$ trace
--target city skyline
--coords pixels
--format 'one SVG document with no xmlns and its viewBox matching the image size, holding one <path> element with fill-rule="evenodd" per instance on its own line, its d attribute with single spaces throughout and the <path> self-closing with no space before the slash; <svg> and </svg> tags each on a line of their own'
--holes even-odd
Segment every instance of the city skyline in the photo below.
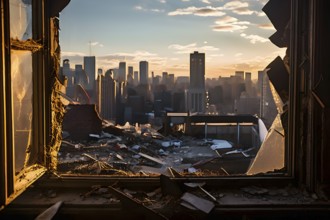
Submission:
<svg viewBox="0 0 330 220">
<path fill-rule="evenodd" d="M 97 68 L 109 69 L 118 67 L 119 62 L 126 62 L 128 66 L 133 66 L 134 70 L 138 70 L 140 61 L 145 60 L 149 62 L 149 72 L 154 71 L 156 76 L 164 72 L 173 73 L 177 76 L 189 76 L 189 54 L 196 51 L 206 54 L 206 78 L 231 75 L 237 70 L 252 72 L 252 78 L 257 78 L 257 71 L 265 68 L 275 55 L 284 56 L 284 49 L 279 49 L 270 42 L 267 38 L 275 32 L 270 23 L 261 10 L 266 1 L 262 0 L 237 1 L 217 0 L 183 0 L 177 1 L 169 0 L 113 1 L 99 0 L 97 4 L 84 0 L 72 0 L 68 6 L 60 15 L 62 59 L 69 59 L 72 66 L 83 63 L 83 56 L 95 55 Z"/>
</svg>

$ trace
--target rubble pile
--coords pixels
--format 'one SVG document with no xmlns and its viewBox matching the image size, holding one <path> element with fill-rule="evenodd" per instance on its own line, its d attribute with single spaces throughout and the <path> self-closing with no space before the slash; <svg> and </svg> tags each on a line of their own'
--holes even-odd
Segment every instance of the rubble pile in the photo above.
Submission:
<svg viewBox="0 0 330 220">
<path fill-rule="evenodd" d="M 250 164 L 256 153 L 256 149 L 241 150 L 237 148 L 230 142 L 223 140 L 211 140 L 198 139 L 188 136 L 175 137 L 170 135 L 165 137 L 161 134 L 149 124 L 146 125 L 134 126 L 127 123 L 123 126 L 115 126 L 110 123 L 103 123 L 101 134 L 96 134 L 90 133 L 88 138 L 80 140 L 70 138 L 70 131 L 63 131 L 63 138 L 60 150 L 58 153 L 58 162 L 57 171 L 62 174 L 114 175 L 137 176 L 157 176 L 161 174 L 174 177 L 182 175 L 203 176 L 220 176 L 232 174 L 244 174 Z"/>
</svg>

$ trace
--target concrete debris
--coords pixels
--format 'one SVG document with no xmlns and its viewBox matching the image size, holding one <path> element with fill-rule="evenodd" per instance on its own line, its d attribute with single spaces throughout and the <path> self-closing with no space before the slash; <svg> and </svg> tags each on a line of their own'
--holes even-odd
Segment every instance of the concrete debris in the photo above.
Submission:
<svg viewBox="0 0 330 220">
<path fill-rule="evenodd" d="M 225 176 L 231 174 L 245 174 L 258 149 L 245 147 L 242 149 L 226 140 L 218 139 L 197 139 L 193 137 L 182 135 L 179 138 L 171 136 L 164 137 L 148 124 L 146 125 L 131 125 L 127 123 L 123 126 L 116 126 L 106 121 L 102 121 L 104 127 L 98 132 L 89 132 L 86 139 L 81 139 L 77 140 L 72 134 L 70 130 L 66 132 L 66 139 L 62 141 L 61 147 L 58 156 L 58 161 L 57 172 L 61 174 L 94 174 L 140 176 L 145 176 L 164 175 L 172 177 L 187 176 L 199 176 L 203 175 L 210 176 Z M 70 104 L 69 109 L 82 108 Z"/>
<path fill-rule="evenodd" d="M 71 140 L 87 140 L 90 138 L 89 134 L 100 134 L 102 130 L 102 121 L 98 114 L 96 110 L 96 106 L 88 104 L 84 105 L 80 104 L 81 105 L 75 105 L 71 104 L 67 106 L 66 112 L 63 119 L 63 131 L 69 132 L 70 136 L 69 136 Z"/>
<path fill-rule="evenodd" d="M 144 205 L 141 201 L 134 197 L 132 194 L 135 194 L 135 192 L 126 190 L 127 191 L 123 192 L 111 186 L 109 186 L 110 192 L 119 198 L 124 207 L 130 208 L 128 209 L 133 212 L 136 211 L 140 210 L 144 212 L 146 216 L 147 219 L 162 219 L 160 220 L 168 219 L 168 218 L 160 213 L 158 213 Z"/>
<path fill-rule="evenodd" d="M 181 197 L 183 193 L 182 189 L 181 188 L 176 182 L 172 181 L 172 179 L 167 176 L 163 175 L 160 176 L 160 180 L 161 190 L 163 195 L 170 195 L 176 197 Z"/>
<path fill-rule="evenodd" d="M 242 191 L 249 194 L 254 195 L 264 195 L 269 193 L 269 191 L 267 189 L 259 187 L 253 186 L 249 187 L 242 188 Z"/>
<path fill-rule="evenodd" d="M 196 188 L 196 187 L 198 188 L 210 198 L 215 202 L 217 202 L 217 199 L 206 190 L 203 188 L 201 187 L 205 185 L 205 182 L 200 182 L 202 183 L 185 183 L 183 184 L 189 187 Z"/>
<path fill-rule="evenodd" d="M 211 212 L 215 205 L 214 204 L 214 203 L 207 200 L 194 195 L 195 194 L 193 194 L 186 192 L 181 198 L 183 201 L 196 208 L 199 210 L 200 210 L 207 214 Z"/>
<path fill-rule="evenodd" d="M 232 145 L 232 144 L 225 140 L 214 140 L 212 141 L 213 145 L 211 145 L 211 149 L 213 150 L 220 149 L 225 149 L 234 147 Z"/>
</svg>

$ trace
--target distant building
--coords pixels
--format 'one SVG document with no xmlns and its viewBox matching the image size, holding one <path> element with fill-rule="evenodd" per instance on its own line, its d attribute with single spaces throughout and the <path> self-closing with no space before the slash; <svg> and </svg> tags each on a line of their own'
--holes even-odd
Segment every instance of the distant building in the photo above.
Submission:
<svg viewBox="0 0 330 220">
<path fill-rule="evenodd" d="M 165 85 L 167 84 L 168 76 L 168 72 L 163 72 L 162 75 L 162 82 L 161 83 Z"/>
<path fill-rule="evenodd" d="M 117 81 L 122 82 L 126 81 L 126 62 L 120 62 L 119 65 L 119 69 Z"/>
<path fill-rule="evenodd" d="M 168 77 L 167 84 L 166 84 L 168 89 L 172 90 L 174 85 L 175 79 L 175 75 L 173 74 L 169 74 Z"/>
<path fill-rule="evenodd" d="M 189 85 L 190 81 L 188 76 L 179 76 L 176 78 L 175 85 L 175 89 L 178 90 L 179 90 L 183 91 L 188 89 L 189 87 Z"/>
<path fill-rule="evenodd" d="M 188 108 L 186 108 L 190 111 L 203 113 L 205 112 L 206 102 L 205 80 L 205 54 L 203 53 L 198 53 L 196 50 L 194 53 L 190 54 L 190 82 L 187 100 Z"/>
<path fill-rule="evenodd" d="M 119 69 L 118 68 L 114 68 L 113 70 L 112 68 L 113 75 L 112 73 L 113 79 L 118 81 L 119 77 Z"/>
<path fill-rule="evenodd" d="M 85 71 L 84 70 L 82 65 L 78 64 L 76 65 L 75 65 L 74 82 L 74 84 L 79 85 L 80 85 L 84 88 L 86 88 L 88 84 L 88 77 Z"/>
<path fill-rule="evenodd" d="M 245 72 L 245 82 L 248 83 L 246 82 L 251 82 L 252 80 L 252 76 L 251 72 Z"/>
<path fill-rule="evenodd" d="M 85 87 L 86 90 L 93 90 L 94 88 L 95 81 L 96 77 L 96 61 L 95 56 L 87 56 L 83 58 L 84 60 L 84 69 L 88 77 L 88 83 Z"/>
<path fill-rule="evenodd" d="M 255 97 L 257 96 L 255 88 L 253 86 L 252 80 L 252 76 L 251 72 L 246 72 L 245 75 L 245 90 L 247 94 L 248 97 L 253 98 L 251 97 Z"/>
<path fill-rule="evenodd" d="M 105 74 L 101 76 L 101 88 L 99 91 L 101 94 L 100 110 L 100 114 L 102 118 L 110 120 L 114 120 L 116 116 L 116 82 L 113 78 L 113 74 L 112 70 L 108 70 Z"/>
<path fill-rule="evenodd" d="M 97 75 L 98 76 L 103 74 L 103 69 L 102 68 L 98 68 Z"/>
<path fill-rule="evenodd" d="M 133 73 L 134 77 L 134 85 L 138 85 L 139 83 L 139 72 L 138 71 L 134 71 L 134 75 Z"/>
<path fill-rule="evenodd" d="M 62 73 L 66 78 L 66 95 L 72 98 L 74 97 L 74 72 L 72 69 L 71 71 L 70 62 L 68 59 L 64 59 L 66 60 L 63 60 Z"/>
<path fill-rule="evenodd" d="M 74 83 L 74 77 L 73 72 L 70 67 L 70 63 L 69 59 L 65 59 L 64 61 L 63 59 L 63 64 L 62 71 L 63 75 L 67 78 L 67 86 L 69 87 L 73 85 Z"/>
<path fill-rule="evenodd" d="M 239 77 L 244 80 L 244 71 L 235 71 L 235 76 Z"/>
<path fill-rule="evenodd" d="M 149 66 L 147 61 L 140 61 L 139 69 L 140 73 L 140 84 L 142 85 L 146 85 L 148 84 L 149 70 Z"/>
<path fill-rule="evenodd" d="M 264 71 L 258 71 L 258 76 L 257 85 L 258 83 L 257 90 L 258 94 L 262 93 L 261 92 L 263 81 Z"/>
<path fill-rule="evenodd" d="M 133 72 L 134 74 L 133 66 L 128 66 L 128 68 L 127 81 L 129 85 L 133 85 L 134 83 L 134 77 Z"/>
<path fill-rule="evenodd" d="M 155 86 L 159 85 L 161 80 L 161 77 L 157 75 L 158 76 L 154 76 L 152 79 L 152 85 Z"/>
</svg>

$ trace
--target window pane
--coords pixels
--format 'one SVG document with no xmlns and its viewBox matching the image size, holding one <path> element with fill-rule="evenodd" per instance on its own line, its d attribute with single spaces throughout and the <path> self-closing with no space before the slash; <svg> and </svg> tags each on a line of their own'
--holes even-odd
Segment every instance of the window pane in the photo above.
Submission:
<svg viewBox="0 0 330 220">
<path fill-rule="evenodd" d="M 21 40 L 26 40 L 30 38 L 32 38 L 32 9 L 31 0 L 10 0 L 10 34 L 11 38 Z"/>
<path fill-rule="evenodd" d="M 15 157 L 15 171 L 18 172 L 23 168 L 26 154 L 26 150 L 27 146 L 31 144 L 32 126 L 32 56 L 31 52 L 21 51 L 17 51 L 11 50 L 11 70 L 12 94 L 13 116 L 14 145 Z"/>
</svg>

